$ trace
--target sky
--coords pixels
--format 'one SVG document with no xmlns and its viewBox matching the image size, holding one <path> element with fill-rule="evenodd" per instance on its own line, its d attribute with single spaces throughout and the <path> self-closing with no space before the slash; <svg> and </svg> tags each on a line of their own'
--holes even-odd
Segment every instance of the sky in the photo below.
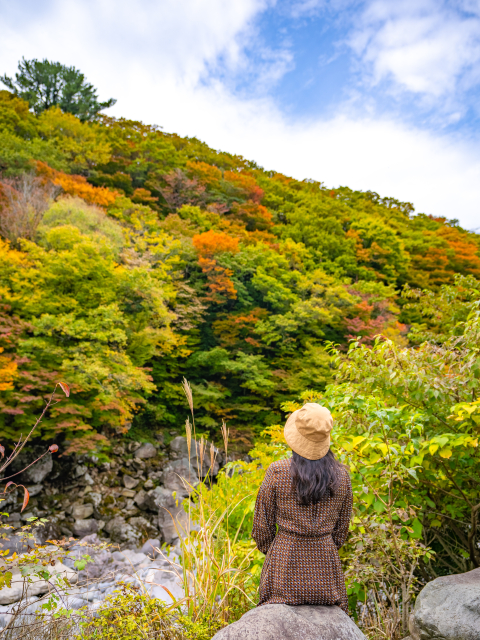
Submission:
<svg viewBox="0 0 480 640">
<path fill-rule="evenodd" d="M 480 229 L 480 0 L 204 0 L 0 0 L 0 74 L 14 75 L 19 59 L 45 58 L 79 68 L 98 89 L 100 99 L 117 98 L 117 103 L 107 113 L 161 126 L 166 131 L 199 138 L 216 149 L 242 155 L 268 170 L 276 170 L 301 180 L 314 178 L 329 187 L 347 186 L 414 203 L 415 211 L 459 220 L 466 229 Z"/>
</svg>

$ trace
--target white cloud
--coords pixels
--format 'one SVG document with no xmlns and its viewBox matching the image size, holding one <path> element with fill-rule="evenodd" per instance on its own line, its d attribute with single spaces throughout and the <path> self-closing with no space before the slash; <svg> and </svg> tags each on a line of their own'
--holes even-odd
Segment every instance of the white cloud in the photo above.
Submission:
<svg viewBox="0 0 480 640">
<path fill-rule="evenodd" d="M 244 155 L 268 169 L 278 170 L 300 179 L 313 178 L 332 186 L 347 185 L 356 189 L 371 189 L 383 195 L 414 202 L 418 211 L 458 218 L 469 228 L 479 226 L 480 178 L 480 157 L 476 147 L 448 137 L 440 137 L 391 120 L 359 119 L 348 112 L 329 120 L 298 122 L 285 118 L 266 93 L 259 94 L 254 87 L 250 96 L 235 96 L 219 74 L 208 74 L 214 68 L 230 74 L 255 74 L 245 50 L 257 42 L 263 47 L 254 19 L 269 5 L 266 0 L 155 0 L 138 0 L 134 3 L 123 0 L 53 0 L 41 10 L 36 3 L 23 21 L 10 11 L 0 12 L 4 19 L 0 44 L 1 72 L 13 73 L 21 56 L 47 58 L 76 65 L 99 90 L 100 98 L 115 97 L 119 101 L 110 113 L 161 125 L 166 130 L 203 139 L 212 147 Z M 267 47 L 261 73 L 271 74 L 272 82 L 291 61 L 285 52 L 273 53 L 269 61 Z"/>
<path fill-rule="evenodd" d="M 300 179 L 310 178 L 322 181 L 333 187 L 344 185 L 361 190 L 369 189 L 401 200 L 413 202 L 417 211 L 452 218 L 459 218 L 468 229 L 480 226 L 480 159 L 475 146 L 445 137 L 441 137 L 386 119 L 356 119 L 347 115 L 340 115 L 332 119 L 307 123 L 288 123 L 268 99 L 239 101 L 227 93 L 221 84 L 212 87 L 197 88 L 193 95 L 187 89 L 177 86 L 170 88 L 178 100 L 162 106 L 163 117 L 160 119 L 166 130 L 201 138 L 215 148 L 243 155 L 268 169 L 276 170 Z M 153 90 L 144 119 L 148 121 L 160 121 Z M 138 108 L 133 101 L 127 108 L 131 117 Z"/>
<path fill-rule="evenodd" d="M 474 11 L 476 3 L 469 0 L 461 8 L 461 3 L 451 3 L 437 0 L 368 0 L 350 39 L 350 45 L 370 71 L 373 84 L 388 79 L 399 88 L 423 95 L 437 101 L 440 97 L 452 96 L 456 90 L 469 88 L 480 80 L 480 75 L 477 68 L 480 61 L 480 14 Z"/>
</svg>

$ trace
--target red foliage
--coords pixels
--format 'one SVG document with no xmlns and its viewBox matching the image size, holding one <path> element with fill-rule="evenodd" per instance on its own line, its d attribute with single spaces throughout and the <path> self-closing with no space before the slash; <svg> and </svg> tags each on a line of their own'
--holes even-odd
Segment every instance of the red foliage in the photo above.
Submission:
<svg viewBox="0 0 480 640">
<path fill-rule="evenodd" d="M 166 185 L 160 190 L 168 206 L 174 211 L 185 204 L 201 206 L 205 204 L 206 198 L 204 185 L 200 184 L 196 176 L 192 179 L 188 178 L 183 171 L 177 169 L 171 173 L 163 176 Z"/>
</svg>

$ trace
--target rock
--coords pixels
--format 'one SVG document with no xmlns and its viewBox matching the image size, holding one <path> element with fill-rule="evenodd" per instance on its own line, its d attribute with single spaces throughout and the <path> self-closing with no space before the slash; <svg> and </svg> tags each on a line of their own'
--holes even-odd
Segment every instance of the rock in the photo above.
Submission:
<svg viewBox="0 0 480 640">
<path fill-rule="evenodd" d="M 102 502 L 103 497 L 102 494 L 95 492 L 91 491 L 93 492 L 89 492 L 89 494 L 88 499 L 91 500 L 94 507 L 98 509 L 98 508 Z"/>
<path fill-rule="evenodd" d="M 73 504 L 72 513 L 74 520 L 81 520 L 89 518 L 93 514 L 94 508 L 92 504 L 78 504 L 74 505 Z"/>
<path fill-rule="evenodd" d="M 75 471 L 75 476 L 78 478 L 84 475 L 87 471 L 87 467 L 84 465 L 77 465 L 75 468 L 74 473 Z"/>
<path fill-rule="evenodd" d="M 179 458 L 183 457 L 188 456 L 188 450 L 187 439 L 182 436 L 177 436 L 171 440 L 169 445 L 170 453 L 175 455 L 175 457 Z"/>
<path fill-rule="evenodd" d="M 148 478 L 144 484 L 144 489 L 147 491 L 153 489 L 155 485 L 154 484 L 152 479 L 150 478 Z"/>
<path fill-rule="evenodd" d="M 13 512 L 8 515 L 8 518 L 4 518 L 5 522 L 14 526 L 20 526 L 21 524 L 21 513 L 19 512 Z"/>
<path fill-rule="evenodd" d="M 88 519 L 78 519 L 73 525 L 73 533 L 77 536 L 82 537 L 93 534 L 97 532 L 99 528 L 98 523 L 94 518 L 90 518 Z"/>
<path fill-rule="evenodd" d="M 338 606 L 316 606 L 312 605 L 290 606 L 282 604 L 268 604 L 249 611 L 238 621 L 222 629 L 213 636 L 212 640 L 284 640 L 367 640 L 364 635 L 347 615 Z"/>
<path fill-rule="evenodd" d="M 188 516 L 183 507 L 181 499 L 175 499 L 172 495 L 172 491 L 162 488 L 158 488 L 153 491 L 157 491 L 156 503 L 158 507 L 158 527 L 162 535 L 163 541 L 167 544 L 173 544 L 187 531 L 188 525 Z"/>
<path fill-rule="evenodd" d="M 42 484 L 37 484 L 35 485 L 31 485 L 26 487 L 29 493 L 30 497 L 33 497 L 40 494 L 43 490 L 43 488 L 44 488 Z"/>
<path fill-rule="evenodd" d="M 134 503 L 142 510 L 149 510 L 158 513 L 159 506 L 162 502 L 165 493 L 165 489 L 162 487 L 157 487 L 147 492 L 141 489 L 135 496 Z M 171 495 L 172 491 L 167 491 L 168 495 Z"/>
<path fill-rule="evenodd" d="M 12 587 L 3 587 L 0 591 L 0 605 L 10 604 L 19 601 L 23 594 L 24 580 L 21 576 L 18 568 L 12 569 Z M 55 584 L 57 577 L 65 577 L 69 580 L 71 584 L 75 584 L 77 580 L 77 574 L 75 570 L 70 569 L 61 562 L 57 560 L 54 566 L 49 566 L 48 570 L 51 574 L 50 583 Z M 35 575 L 30 575 L 28 580 L 32 581 L 28 585 L 28 596 L 37 596 L 48 592 L 51 587 L 48 582 Z"/>
<path fill-rule="evenodd" d="M 186 458 L 188 461 L 188 450 L 187 439 L 182 436 L 178 436 L 170 442 L 170 450 L 172 457 L 177 459 L 182 458 Z M 196 470 L 198 472 L 200 468 L 199 451 L 199 441 L 192 440 L 191 445 L 190 460 L 192 465 Z M 205 446 L 202 467 L 200 474 L 203 477 L 209 473 L 211 464 L 210 449 L 211 443 L 207 442 Z M 219 450 L 214 446 L 214 464 L 211 473 L 214 477 L 217 475 L 220 467 L 219 462 Z"/>
<path fill-rule="evenodd" d="M 125 487 L 130 490 L 135 488 L 139 483 L 139 480 L 134 478 L 130 475 L 124 474 L 123 478 L 123 482 Z"/>
<path fill-rule="evenodd" d="M 93 485 L 94 483 L 94 481 L 90 474 L 91 473 L 86 472 L 83 476 L 82 481 L 86 483 L 88 484 L 86 485 Z"/>
<path fill-rule="evenodd" d="M 121 495 L 128 498 L 134 498 L 136 494 L 136 492 L 132 489 L 125 489 L 127 488 L 123 489 Z"/>
<path fill-rule="evenodd" d="M 441 638 L 445 640 L 480 640 L 480 567 L 467 573 L 440 577 L 427 584 L 418 595 L 414 610 L 410 617 L 409 628 L 413 640 L 427 640 Z"/>
<path fill-rule="evenodd" d="M 160 539 L 148 539 L 141 548 L 141 552 L 145 554 L 149 557 L 154 559 L 159 556 L 159 552 L 155 550 L 160 547 Z"/>
<path fill-rule="evenodd" d="M 116 516 L 105 525 L 105 531 L 109 534 L 112 541 L 127 546 L 132 546 L 137 547 L 141 537 L 141 533 L 139 532 L 126 522 L 124 517 L 120 516 Z"/>
<path fill-rule="evenodd" d="M 186 496 L 190 494 L 194 487 L 198 484 L 199 480 L 195 468 L 189 464 L 188 458 L 181 458 L 170 463 L 164 470 L 162 474 L 162 482 L 166 488 L 170 490 L 170 493 L 175 491 L 182 496 Z"/>
<path fill-rule="evenodd" d="M 134 499 L 134 503 L 138 506 L 139 509 L 143 510 L 147 510 L 149 507 L 150 501 L 148 493 L 142 489 L 135 495 Z"/>
<path fill-rule="evenodd" d="M 157 453 L 157 450 L 152 443 L 146 443 L 141 446 L 135 452 L 135 458 L 146 459 L 155 457 Z"/>
<path fill-rule="evenodd" d="M 53 460 L 51 455 L 46 456 L 25 471 L 22 475 L 22 481 L 26 484 L 31 483 L 35 485 L 41 484 L 48 475 L 52 472 L 53 466 Z"/>
<path fill-rule="evenodd" d="M 126 549 L 120 552 L 115 552 L 112 554 L 116 559 L 120 559 L 133 565 L 136 566 L 147 560 L 147 555 L 142 552 L 136 552 L 130 549 Z"/>
<path fill-rule="evenodd" d="M 131 517 L 128 521 L 129 524 L 142 534 L 141 537 L 143 538 L 146 536 L 152 536 L 158 534 L 157 528 L 152 525 L 146 518 L 140 516 L 138 517 Z"/>
<path fill-rule="evenodd" d="M 9 535 L 8 538 L 0 539 L 0 550 L 7 550 L 9 555 L 15 553 L 20 554 L 27 551 L 35 546 L 35 540 L 31 539 L 25 539 L 19 536 L 13 535 Z"/>
</svg>

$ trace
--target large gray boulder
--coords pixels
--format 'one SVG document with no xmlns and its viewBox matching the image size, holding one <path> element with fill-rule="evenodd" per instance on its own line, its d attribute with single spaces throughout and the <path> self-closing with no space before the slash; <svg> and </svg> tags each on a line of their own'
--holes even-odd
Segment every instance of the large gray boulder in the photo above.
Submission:
<svg viewBox="0 0 480 640">
<path fill-rule="evenodd" d="M 185 497 L 191 493 L 194 487 L 198 486 L 199 480 L 196 471 L 192 464 L 189 464 L 188 458 L 183 458 L 171 462 L 163 471 L 161 478 L 162 483 L 171 493 L 174 491 L 180 496 L 184 496 Z"/>
<path fill-rule="evenodd" d="M 447 576 L 438 578 L 427 584 L 417 597 L 414 611 L 411 615 L 409 624 L 412 640 L 431 640 L 439 638 L 443 640 L 480 640 L 480 567 L 467 573 Z"/>
<path fill-rule="evenodd" d="M 175 498 L 171 495 L 173 491 L 158 487 L 156 495 L 156 502 L 158 509 L 158 527 L 161 533 L 163 541 L 167 544 L 175 545 L 178 541 L 180 537 L 184 537 L 187 533 L 189 529 L 188 516 L 183 507 L 182 498 Z"/>
<path fill-rule="evenodd" d="M 191 465 L 202 478 L 209 473 L 213 476 L 217 475 L 220 467 L 219 462 L 219 450 L 214 446 L 214 464 L 212 469 L 210 469 L 211 463 L 211 458 L 210 449 L 212 445 L 209 441 L 204 445 L 204 453 L 202 463 L 202 468 L 200 469 L 199 451 L 200 441 L 192 439 L 191 443 L 190 458 Z M 169 446 L 172 459 L 186 458 L 188 462 L 188 448 L 187 439 L 182 436 L 177 436 L 171 441 Z"/>
<path fill-rule="evenodd" d="M 280 640 L 344 640 L 367 640 L 364 635 L 350 618 L 338 606 L 316 606 L 312 605 L 292 606 L 281 604 L 268 604 L 249 611 L 238 621 L 222 629 L 211 640 Z"/>
<path fill-rule="evenodd" d="M 155 457 L 157 453 L 157 449 L 150 443 L 146 443 L 136 450 L 134 454 L 136 458 L 142 459 L 146 459 Z"/>
<path fill-rule="evenodd" d="M 99 529 L 98 521 L 92 518 L 86 519 L 79 519 L 75 521 L 72 528 L 75 536 L 83 537 L 97 533 Z"/>
<path fill-rule="evenodd" d="M 51 455 L 47 455 L 41 460 L 30 467 L 22 474 L 22 482 L 35 484 L 36 485 L 42 483 L 48 475 L 52 472 L 53 466 L 53 461 Z"/>
</svg>

